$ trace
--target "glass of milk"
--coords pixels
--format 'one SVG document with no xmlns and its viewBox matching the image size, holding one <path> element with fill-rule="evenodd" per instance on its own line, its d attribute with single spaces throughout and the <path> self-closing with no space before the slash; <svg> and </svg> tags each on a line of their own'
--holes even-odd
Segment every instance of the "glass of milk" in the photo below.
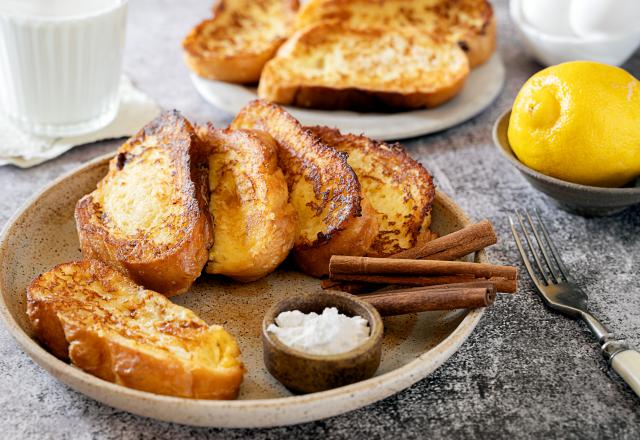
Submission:
<svg viewBox="0 0 640 440">
<path fill-rule="evenodd" d="M 73 136 L 98 130 L 112 122 L 118 112 L 118 91 L 121 75 L 126 23 L 127 0 L 0 0 L 0 111 L 23 130 L 34 134 L 53 137 Z"/>
</svg>

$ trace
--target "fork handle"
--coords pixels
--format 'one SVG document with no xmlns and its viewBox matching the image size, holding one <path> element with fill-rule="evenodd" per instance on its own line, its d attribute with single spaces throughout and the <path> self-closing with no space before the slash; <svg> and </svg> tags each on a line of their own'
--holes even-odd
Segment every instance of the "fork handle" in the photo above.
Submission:
<svg viewBox="0 0 640 440">
<path fill-rule="evenodd" d="M 612 357 L 611 362 L 612 367 L 634 391 L 640 397 L 640 352 L 630 349 L 619 352 Z"/>
</svg>

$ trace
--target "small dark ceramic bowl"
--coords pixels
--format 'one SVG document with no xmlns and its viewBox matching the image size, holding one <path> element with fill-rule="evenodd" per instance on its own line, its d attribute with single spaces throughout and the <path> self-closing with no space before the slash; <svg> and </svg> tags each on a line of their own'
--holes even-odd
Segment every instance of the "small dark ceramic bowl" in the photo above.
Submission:
<svg viewBox="0 0 640 440">
<path fill-rule="evenodd" d="M 636 186 L 617 188 L 607 188 L 576 184 L 545 175 L 532 169 L 520 162 L 513 152 L 509 143 L 507 134 L 511 112 L 509 109 L 497 120 L 493 128 L 493 139 L 495 144 L 505 157 L 518 169 L 534 188 L 546 194 L 559 208 L 585 216 L 602 216 L 615 214 L 633 205 L 640 203 L 640 178 L 636 182 Z"/>
<path fill-rule="evenodd" d="M 317 292 L 283 299 L 270 308 L 263 319 L 262 332 L 264 361 L 268 371 L 287 388 L 296 393 L 308 393 L 326 390 L 346 385 L 370 378 L 374 375 L 380 363 L 383 332 L 383 321 L 375 308 L 367 303 L 349 294 L 338 292 Z M 358 315 L 369 321 L 370 337 L 359 346 L 350 351 L 335 355 L 313 355 L 288 347 L 266 329 L 274 322 L 276 316 L 282 312 L 296 310 L 306 313 L 321 313 L 327 307 L 336 307 L 340 313 L 350 316 Z"/>
</svg>

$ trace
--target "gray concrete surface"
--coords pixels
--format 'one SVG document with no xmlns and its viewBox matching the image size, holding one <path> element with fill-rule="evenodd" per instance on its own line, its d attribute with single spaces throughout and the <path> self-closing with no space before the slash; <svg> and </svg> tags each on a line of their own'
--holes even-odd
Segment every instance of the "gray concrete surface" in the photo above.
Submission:
<svg viewBox="0 0 640 440">
<path fill-rule="evenodd" d="M 314 423 L 273 429 L 253 430 L 199 429 L 154 421 L 115 410 L 86 398 L 54 380 L 23 353 L 0 325 L 0 439 L 62 438 L 77 439 L 156 438 L 326 438 L 640 438 L 640 400 L 607 367 L 585 326 L 546 310 L 533 292 L 531 282 L 523 275 L 519 294 L 500 297 L 459 352 L 428 378 L 390 398 L 357 411 Z M 640 206 L 612 218 L 586 219 L 557 210 L 544 197 L 532 189 L 516 171 L 500 158 L 491 141 L 490 129 L 494 120 L 510 104 L 521 84 L 541 67 L 523 55 L 506 13 L 506 1 L 496 1 L 499 30 L 499 48 L 507 67 L 508 77 L 505 89 L 497 101 L 481 115 L 464 124 L 441 133 L 405 142 L 410 152 L 434 172 L 438 185 L 453 194 L 462 207 L 475 219 L 490 218 L 498 230 L 501 242 L 490 251 L 491 258 L 498 263 L 520 264 L 507 228 L 506 215 L 516 207 L 540 207 L 558 239 L 570 268 L 583 274 L 581 284 L 590 294 L 590 306 L 604 322 L 640 346 Z M 176 107 L 196 121 L 211 120 L 221 126 L 230 118 L 205 103 L 191 86 L 181 58 L 179 42 L 189 28 L 208 12 L 211 0 L 170 1 L 132 0 L 125 69 L 138 86 L 168 108 Z M 10 167 L 0 168 L 0 226 L 33 193 L 57 176 L 117 146 L 117 142 L 103 142 L 78 148 L 58 159 L 26 171 Z M 638 53 L 625 67 L 636 77 L 640 76 L 640 57 Z"/>
</svg>

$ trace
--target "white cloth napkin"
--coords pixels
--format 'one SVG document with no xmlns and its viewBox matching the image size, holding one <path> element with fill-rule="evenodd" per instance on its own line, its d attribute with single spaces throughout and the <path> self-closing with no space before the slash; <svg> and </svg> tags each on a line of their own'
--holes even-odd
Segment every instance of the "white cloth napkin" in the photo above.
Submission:
<svg viewBox="0 0 640 440">
<path fill-rule="evenodd" d="M 160 113 L 160 109 L 154 101 L 135 87 L 128 78 L 123 76 L 119 90 L 120 102 L 118 113 L 113 122 L 99 131 L 78 136 L 65 138 L 54 138 L 37 136 L 24 132 L 5 117 L 0 114 L 0 166 L 12 164 L 22 168 L 28 168 L 52 159 L 77 146 L 102 140 L 131 136 Z"/>
</svg>

